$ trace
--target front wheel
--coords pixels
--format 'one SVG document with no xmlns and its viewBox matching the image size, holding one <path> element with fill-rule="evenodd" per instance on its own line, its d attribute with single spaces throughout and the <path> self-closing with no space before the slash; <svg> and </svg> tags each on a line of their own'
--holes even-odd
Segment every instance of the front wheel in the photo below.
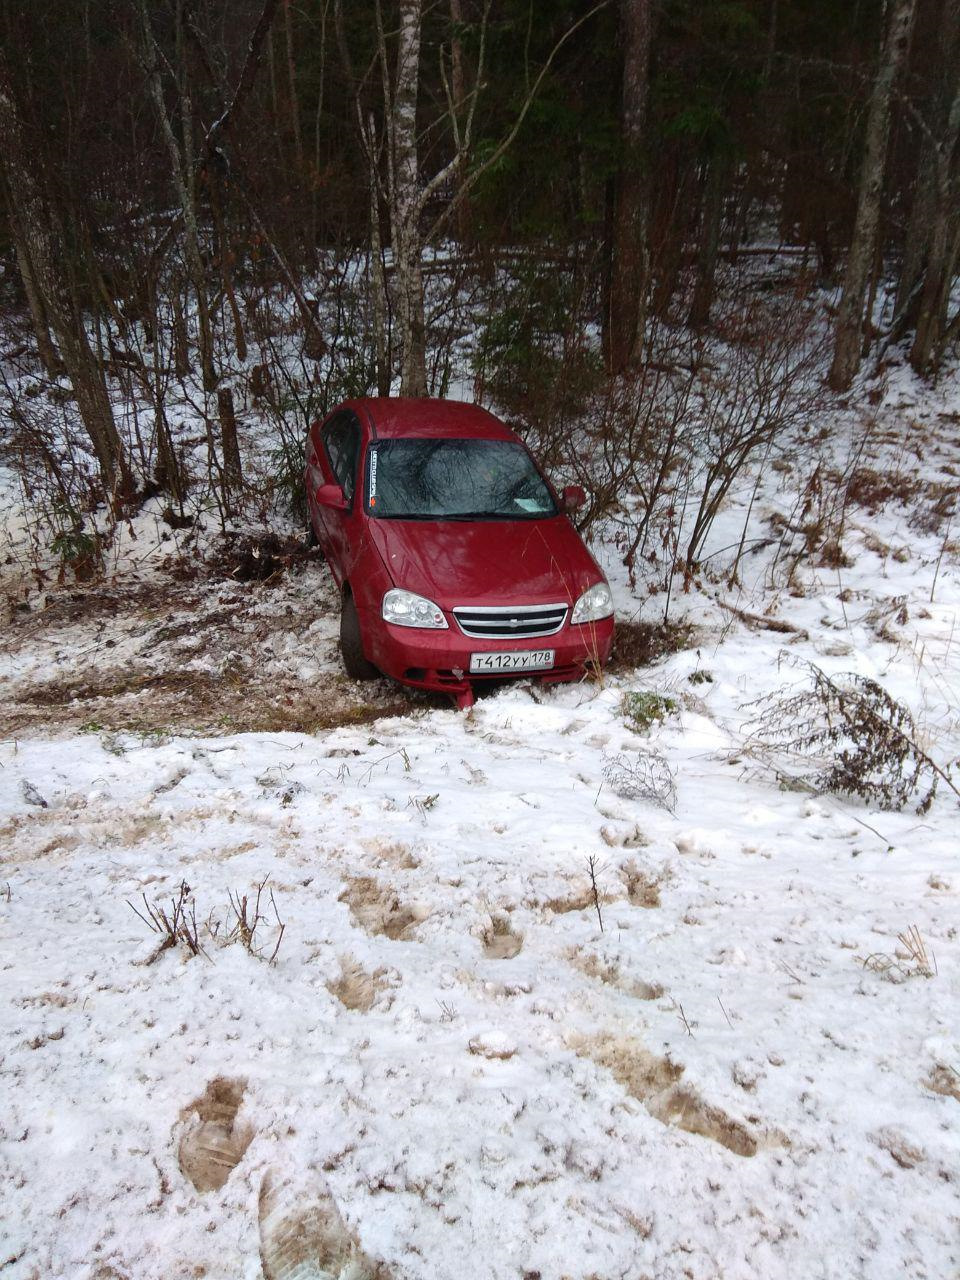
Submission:
<svg viewBox="0 0 960 1280">
<path fill-rule="evenodd" d="M 348 594 L 343 599 L 340 624 L 340 641 L 343 664 L 347 673 L 352 679 L 361 681 L 374 679 L 380 674 L 375 666 L 366 659 L 363 652 L 359 620 L 352 595 Z"/>
</svg>

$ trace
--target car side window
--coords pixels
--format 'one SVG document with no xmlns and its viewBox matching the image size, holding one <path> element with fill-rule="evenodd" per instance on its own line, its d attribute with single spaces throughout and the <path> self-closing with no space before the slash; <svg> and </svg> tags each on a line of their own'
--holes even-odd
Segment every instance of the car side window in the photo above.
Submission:
<svg viewBox="0 0 960 1280">
<path fill-rule="evenodd" d="M 324 443 L 331 467 L 348 501 L 352 501 L 355 487 L 355 481 L 360 440 L 359 426 L 351 416 L 339 415 L 326 428 L 323 435 Z"/>
</svg>

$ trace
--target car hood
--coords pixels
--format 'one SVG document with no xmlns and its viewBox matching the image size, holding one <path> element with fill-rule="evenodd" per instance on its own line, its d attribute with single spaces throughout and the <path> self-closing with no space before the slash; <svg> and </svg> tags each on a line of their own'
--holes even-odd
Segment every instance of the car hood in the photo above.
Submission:
<svg viewBox="0 0 960 1280">
<path fill-rule="evenodd" d="M 368 523 L 375 544 L 395 585 L 426 597 L 447 609 L 463 604 L 505 604 L 574 602 L 582 592 L 604 576 L 569 521 L 563 515 L 551 519 L 523 521 L 415 521 L 372 519 Z"/>
</svg>

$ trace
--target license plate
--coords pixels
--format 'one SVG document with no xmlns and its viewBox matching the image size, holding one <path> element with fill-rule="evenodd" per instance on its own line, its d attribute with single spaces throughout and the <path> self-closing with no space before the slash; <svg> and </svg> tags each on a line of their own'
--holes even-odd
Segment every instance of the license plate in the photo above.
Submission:
<svg viewBox="0 0 960 1280">
<path fill-rule="evenodd" d="M 555 650 L 536 650 L 531 651 L 489 652 L 471 654 L 470 665 L 470 673 L 491 673 L 545 670 L 554 667 Z"/>
</svg>

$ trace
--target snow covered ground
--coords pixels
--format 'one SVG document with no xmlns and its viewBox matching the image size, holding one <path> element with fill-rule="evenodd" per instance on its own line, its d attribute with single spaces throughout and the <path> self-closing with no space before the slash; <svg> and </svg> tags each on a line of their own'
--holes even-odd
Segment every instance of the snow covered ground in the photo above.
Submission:
<svg viewBox="0 0 960 1280">
<path fill-rule="evenodd" d="M 507 687 L 464 714 L 412 698 L 403 714 L 352 723 L 361 690 L 332 729 L 233 732 L 212 713 L 137 717 L 149 686 L 130 686 L 128 730 L 100 727 L 91 673 L 198 671 L 227 691 L 269 682 L 290 698 L 336 678 L 335 612 L 318 563 L 268 588 L 216 587 L 203 607 L 231 611 L 252 590 L 229 664 L 229 619 L 205 645 L 191 644 L 189 591 L 110 627 L 80 611 L 40 634 L 28 614 L 9 629 L 0 653 L 0 699 L 35 709 L 0 747 L 0 1277 L 7 1280 L 283 1277 L 279 1246 L 297 1224 L 331 1225 L 393 1280 L 460 1277 L 595 1280 L 943 1279 L 960 1276 L 960 854 L 957 800 L 945 786 L 924 816 L 779 786 L 774 768 L 748 737 L 754 699 L 802 677 L 783 655 L 875 678 L 917 715 L 928 751 L 944 764 L 960 753 L 960 572 L 943 529 L 918 529 L 894 498 L 875 511 L 850 507 L 840 570 L 803 562 L 792 576 L 774 570 L 775 546 L 745 560 L 739 588 L 708 576 L 672 606 L 694 626 L 690 646 L 646 669 L 614 671 L 601 686 Z M 935 403 L 906 382 L 887 392 L 884 440 L 871 465 L 954 486 L 958 458 Z M 675 774 L 674 810 L 630 797 L 610 766 L 655 747 Z M 160 945 L 142 917 L 177 898 L 182 884 L 201 954 Z M 795 501 L 803 449 L 794 464 L 773 474 L 753 513 L 754 533 Z M 614 547 L 602 548 L 623 620 L 658 618 L 664 596 L 631 593 Z M 623 714 L 622 695 L 639 689 L 671 696 L 678 711 L 641 735 Z M 749 477 L 715 526 L 714 546 L 736 545 L 753 488 Z M 247 950 L 232 906 L 262 883 L 262 920 Z M 68 683 L 64 699 L 30 700 L 54 676 Z M 921 940 L 926 967 L 899 937 Z"/>
</svg>

